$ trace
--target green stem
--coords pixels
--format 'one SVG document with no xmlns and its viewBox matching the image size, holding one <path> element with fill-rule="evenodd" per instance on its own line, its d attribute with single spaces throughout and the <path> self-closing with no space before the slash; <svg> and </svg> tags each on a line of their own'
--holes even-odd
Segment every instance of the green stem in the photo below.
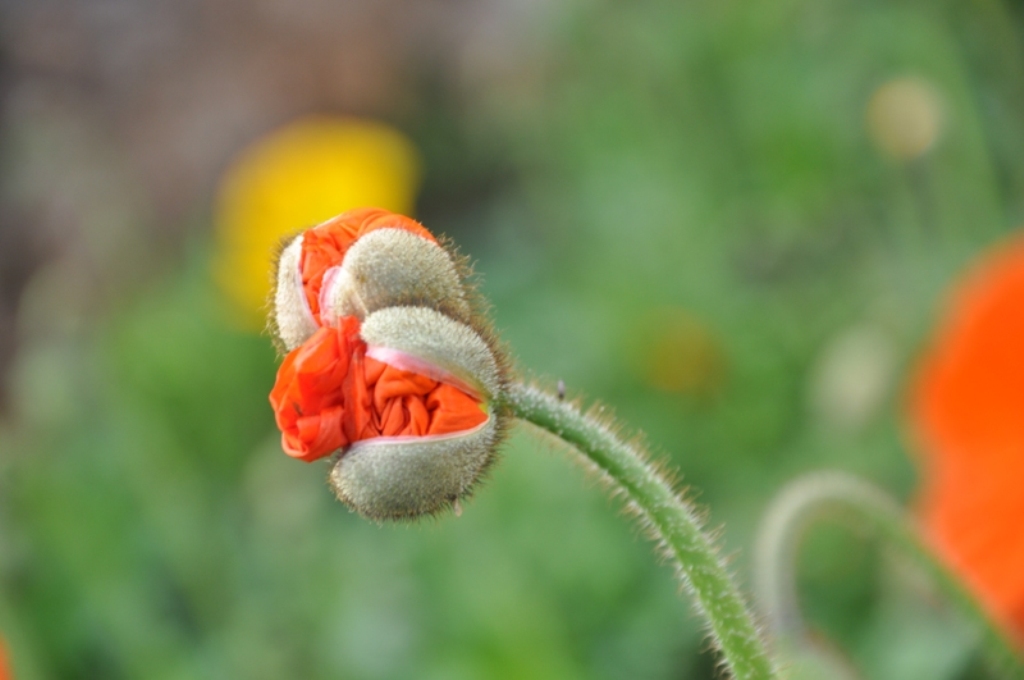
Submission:
<svg viewBox="0 0 1024 680">
<path fill-rule="evenodd" d="M 708 622 L 713 640 L 737 680 L 766 680 L 777 677 L 777 672 L 747 606 L 717 553 L 712 539 L 704 532 L 694 508 L 675 493 L 670 485 L 647 460 L 642 447 L 622 439 L 611 427 L 592 415 L 582 413 L 576 406 L 532 386 L 516 384 L 508 391 L 507 404 L 514 416 L 545 430 L 572 445 L 603 473 L 606 479 L 625 493 L 634 509 L 675 562 L 680 580 L 695 598 L 697 609 Z"/>
<path fill-rule="evenodd" d="M 943 565 L 921 541 L 918 531 L 898 504 L 879 489 L 849 474 L 836 472 L 810 474 L 791 483 L 777 496 L 760 529 L 755 559 L 760 568 L 756 575 L 756 590 L 773 632 L 779 639 L 806 640 L 807 634 L 800 613 L 795 581 L 796 565 L 800 544 L 808 528 L 817 521 L 838 515 L 864 527 L 909 558 L 980 633 L 982 649 L 986 659 L 1000 677 L 1024 680 L 1024 660 L 1013 643 L 987 613 L 958 577 Z"/>
</svg>

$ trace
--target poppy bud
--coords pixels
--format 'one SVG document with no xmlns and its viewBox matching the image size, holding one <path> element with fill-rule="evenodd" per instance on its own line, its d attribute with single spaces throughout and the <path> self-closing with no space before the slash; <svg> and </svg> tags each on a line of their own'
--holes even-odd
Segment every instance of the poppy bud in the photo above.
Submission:
<svg viewBox="0 0 1024 680">
<path fill-rule="evenodd" d="M 469 295 L 452 258 L 423 227 L 409 219 L 378 210 L 368 209 L 348 212 L 300 235 L 283 249 L 279 262 L 274 315 L 280 341 L 289 351 L 280 368 L 270 399 L 282 436 L 282 447 L 288 455 L 308 462 L 330 456 L 335 457 L 329 481 L 339 499 L 363 515 L 376 520 L 416 517 L 457 505 L 493 461 L 502 430 L 500 414 L 493 406 L 505 388 L 504 363 L 479 329 L 481 321 L 470 312 Z"/>
<path fill-rule="evenodd" d="M 292 350 L 311 336 L 320 325 L 331 325 L 343 316 L 354 315 L 360 318 L 387 306 L 416 305 L 431 307 L 461 321 L 469 321 L 470 308 L 454 261 L 428 231 L 412 220 L 373 208 L 345 213 L 299 235 L 284 247 L 278 260 L 274 298 L 274 324 L 277 336 L 286 350 Z"/>
<path fill-rule="evenodd" d="M 492 462 L 499 433 L 498 420 L 490 404 L 502 388 L 500 367 L 490 347 L 473 329 L 429 308 L 419 307 L 391 307 L 370 315 L 363 324 L 361 334 L 368 347 L 366 356 L 448 384 L 474 399 L 481 413 L 466 422 L 471 427 L 445 434 L 415 437 L 384 437 L 357 442 L 337 461 L 330 475 L 330 482 L 338 498 L 368 517 L 382 519 L 414 516 L 433 513 L 453 503 L 468 493 L 473 483 Z"/>
<path fill-rule="evenodd" d="M 277 279 L 273 302 L 274 306 L 273 326 L 277 337 L 285 349 L 291 350 L 297 347 L 316 331 L 317 325 L 310 313 L 304 297 L 300 265 L 302 253 L 302 235 L 294 239 L 283 248 L 277 262 Z"/>
<path fill-rule="evenodd" d="M 434 242 L 400 229 L 387 228 L 372 232 L 354 242 L 345 255 L 340 267 L 325 276 L 321 296 L 321 313 L 327 323 L 343 316 L 355 315 L 361 318 L 374 311 L 392 306 L 421 305 L 433 308 L 461 321 L 468 320 L 470 310 L 454 263 L 446 251 Z"/>
<path fill-rule="evenodd" d="M 493 453 L 500 433 L 493 415 L 482 426 L 460 434 L 433 438 L 427 437 L 403 440 L 369 440 L 354 446 L 333 466 L 329 481 L 338 498 L 366 517 L 377 520 L 405 518 L 435 513 L 454 504 L 469 493 L 473 484 L 493 462 Z"/>
<path fill-rule="evenodd" d="M 419 372 L 439 372 L 447 382 L 458 381 L 486 400 L 493 399 L 501 388 L 501 378 L 498 364 L 492 350 L 479 334 L 467 325 L 454 320 L 435 310 L 424 307 L 390 307 L 370 315 L 363 323 L 361 334 L 369 346 L 368 355 Z"/>
</svg>

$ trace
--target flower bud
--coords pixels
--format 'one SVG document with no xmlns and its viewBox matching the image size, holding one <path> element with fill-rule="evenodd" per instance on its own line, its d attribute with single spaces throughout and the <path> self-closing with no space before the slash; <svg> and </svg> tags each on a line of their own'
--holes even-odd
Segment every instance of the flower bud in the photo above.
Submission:
<svg viewBox="0 0 1024 680">
<path fill-rule="evenodd" d="M 361 334 L 369 346 L 368 355 L 393 364 L 421 372 L 433 371 L 450 377 L 443 379 L 459 381 L 486 400 L 493 399 L 501 390 L 501 378 L 498 363 L 492 350 L 479 334 L 467 325 L 456 321 L 435 310 L 423 307 L 389 307 L 367 317 L 363 324 Z"/>
<path fill-rule="evenodd" d="M 286 454 L 308 462 L 330 456 L 335 460 L 328 480 L 339 499 L 363 515 L 376 520 L 407 518 L 434 513 L 457 504 L 492 463 L 502 431 L 502 414 L 493 407 L 505 388 L 504 362 L 479 329 L 483 324 L 471 312 L 468 293 L 453 259 L 423 227 L 411 220 L 382 211 L 370 209 L 346 213 L 300 235 L 283 249 L 279 263 L 274 315 L 279 338 L 288 350 L 270 397 Z"/>
<path fill-rule="evenodd" d="M 390 306 L 419 305 L 436 309 L 460 321 L 468 321 L 471 311 L 454 260 L 422 226 L 410 219 L 373 209 L 364 209 L 339 216 L 299 235 L 283 248 L 278 263 L 274 296 L 274 324 L 277 336 L 286 350 L 294 349 L 311 336 L 320 325 L 331 325 L 343 316 L 354 315 L 361 319 L 371 312 Z"/>
<path fill-rule="evenodd" d="M 277 283 L 274 292 L 274 312 L 273 325 L 277 336 L 284 348 L 290 351 L 297 347 L 316 331 L 317 325 L 310 312 L 304 297 L 300 264 L 302 253 L 302 235 L 294 239 L 283 248 L 277 262 Z"/>
<path fill-rule="evenodd" d="M 391 306 L 428 306 L 461 321 L 468 321 L 470 310 L 455 265 L 448 253 L 436 243 L 400 229 L 388 228 L 370 233 L 354 242 L 345 255 L 340 267 L 325 275 L 321 296 L 321 314 L 327 324 L 343 316 L 354 315 L 364 318 L 368 313 Z"/>
<path fill-rule="evenodd" d="M 369 439 L 355 444 L 336 463 L 330 475 L 330 483 L 338 498 L 364 515 L 376 519 L 407 517 L 434 513 L 466 495 L 475 481 L 492 462 L 499 433 L 498 420 L 491 408 L 491 401 L 503 387 L 499 364 L 489 346 L 473 329 L 429 308 L 419 307 L 391 307 L 370 315 L 363 324 L 361 334 L 368 345 L 367 356 L 453 386 L 476 400 L 486 419 L 471 428 L 447 434 L 431 436 Z"/>
<path fill-rule="evenodd" d="M 368 440 L 356 444 L 339 459 L 332 469 L 329 481 L 338 498 L 366 517 L 377 520 L 408 518 L 435 513 L 454 504 L 471 492 L 471 487 L 494 461 L 494 451 L 501 434 L 496 418 L 491 414 L 482 425 L 462 433 L 444 436 L 394 439 L 385 438 Z"/>
</svg>

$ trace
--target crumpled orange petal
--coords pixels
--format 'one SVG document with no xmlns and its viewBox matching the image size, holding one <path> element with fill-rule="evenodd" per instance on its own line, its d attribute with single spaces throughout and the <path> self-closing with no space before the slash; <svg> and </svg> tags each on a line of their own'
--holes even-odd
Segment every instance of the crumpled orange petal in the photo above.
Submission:
<svg viewBox="0 0 1024 680">
<path fill-rule="evenodd" d="M 375 230 L 385 228 L 396 228 L 405 230 L 434 242 L 435 238 L 425 227 L 410 218 L 377 208 L 361 208 L 344 213 L 304 232 L 300 265 L 303 287 L 307 303 L 315 321 L 320 324 L 320 291 L 324 276 L 328 269 L 340 265 L 349 247 L 359 238 Z"/>
<path fill-rule="evenodd" d="M 922 455 L 924 484 L 919 500 L 919 513 L 931 542 L 1024 648 L 1024 238 L 1018 237 L 987 258 L 957 289 L 945 319 L 923 361 L 911 394 L 909 413 L 913 435 Z"/>
<path fill-rule="evenodd" d="M 360 322 L 355 316 L 345 316 L 336 327 L 322 327 L 302 345 L 287 355 L 279 369 L 277 379 L 270 396 L 277 423 L 282 432 L 282 446 L 287 454 L 308 462 L 327 456 L 356 442 L 381 437 L 446 435 L 469 430 L 484 423 L 489 417 L 478 400 L 452 385 L 365 356 L 366 345 L 359 336 Z"/>
</svg>

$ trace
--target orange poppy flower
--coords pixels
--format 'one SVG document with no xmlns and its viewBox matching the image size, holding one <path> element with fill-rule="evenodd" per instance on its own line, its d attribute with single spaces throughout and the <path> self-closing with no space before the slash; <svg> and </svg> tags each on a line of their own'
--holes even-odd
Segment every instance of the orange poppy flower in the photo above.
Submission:
<svg viewBox="0 0 1024 680">
<path fill-rule="evenodd" d="M 923 485 L 918 508 L 928 537 L 937 550 L 966 581 L 998 621 L 1024 646 L 1024 238 L 1018 237 L 990 255 L 956 288 L 946 315 L 922 363 L 911 393 L 909 414 L 913 437 L 923 456 Z"/>
<path fill-rule="evenodd" d="M 395 349 L 373 348 L 374 357 L 360 335 L 361 321 L 355 315 L 341 316 L 333 325 L 321 316 L 321 294 L 333 273 L 339 270 L 347 251 L 360 237 L 379 229 L 401 229 L 436 243 L 436 239 L 416 221 L 374 207 L 349 211 L 302 234 L 297 276 L 301 279 L 303 301 L 317 330 L 283 359 L 270 399 L 282 436 L 282 447 L 288 455 L 308 462 L 342 451 L 356 442 L 380 438 L 441 436 L 472 431 L 490 418 L 483 404 L 473 390 L 446 371 Z"/>
<path fill-rule="evenodd" d="M 2 639 L 0 639 L 0 680 L 13 680 L 13 674 L 10 668 L 8 657 Z"/>
<path fill-rule="evenodd" d="M 437 378 L 403 369 L 366 356 L 367 346 L 359 337 L 360 324 L 356 316 L 343 317 L 339 326 L 321 328 L 301 346 L 287 355 L 279 370 L 270 398 L 282 436 L 282 446 L 287 454 L 308 462 L 327 456 L 356 442 L 381 437 L 419 437 L 450 434 L 470 430 L 484 423 L 489 418 L 479 401 L 461 388 Z"/>
</svg>

